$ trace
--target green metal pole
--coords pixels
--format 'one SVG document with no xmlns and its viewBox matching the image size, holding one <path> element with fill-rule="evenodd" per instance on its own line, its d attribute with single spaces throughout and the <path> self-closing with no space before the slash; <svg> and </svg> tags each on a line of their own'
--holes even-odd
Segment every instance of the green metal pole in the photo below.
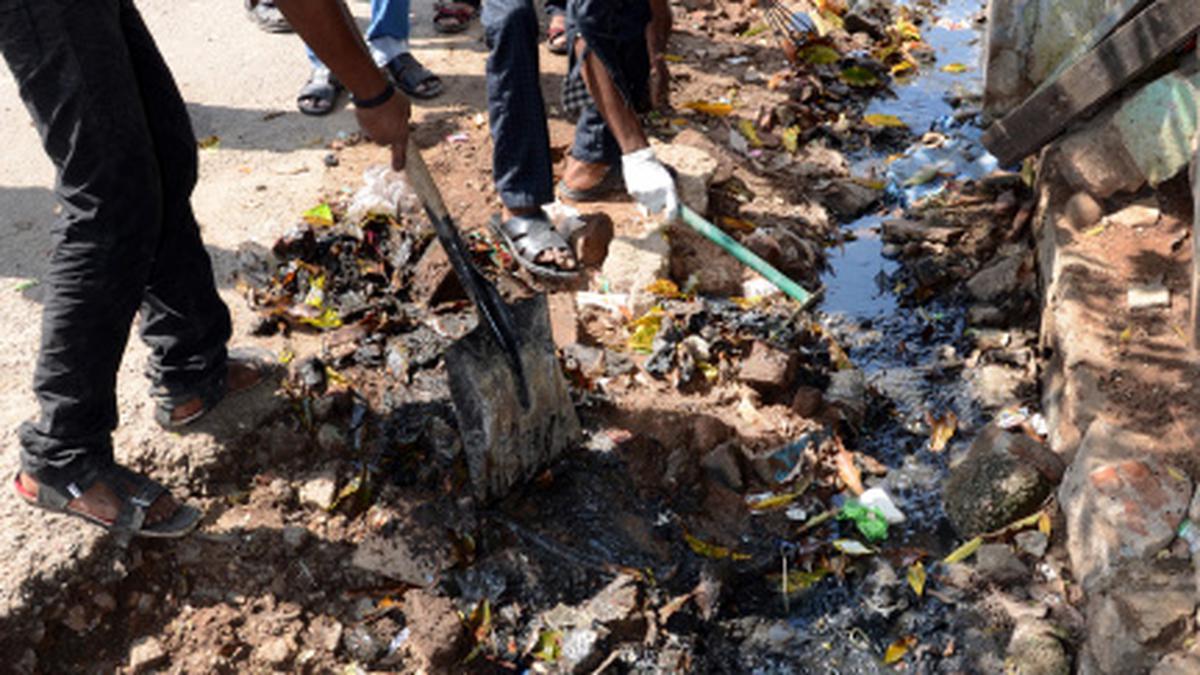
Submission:
<svg viewBox="0 0 1200 675">
<path fill-rule="evenodd" d="M 686 206 L 681 206 L 680 211 L 682 221 L 699 233 L 715 243 L 735 258 L 761 275 L 806 308 L 817 296 L 811 293 L 717 227 Z"/>
</svg>

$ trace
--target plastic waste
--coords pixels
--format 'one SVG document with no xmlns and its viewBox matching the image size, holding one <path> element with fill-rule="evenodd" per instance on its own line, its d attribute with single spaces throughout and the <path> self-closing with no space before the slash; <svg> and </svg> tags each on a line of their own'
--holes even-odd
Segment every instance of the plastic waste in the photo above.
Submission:
<svg viewBox="0 0 1200 675">
<path fill-rule="evenodd" d="M 888 493 L 883 488 L 875 487 L 869 489 L 858 497 L 858 501 L 864 506 L 878 510 L 889 525 L 897 525 L 906 521 L 906 516 L 896 505 Z"/>
<path fill-rule="evenodd" d="M 1200 553 L 1200 526 L 1189 519 L 1185 518 L 1179 526 L 1177 530 L 1178 536 L 1187 543 L 1190 551 L 1193 555 Z"/>
<path fill-rule="evenodd" d="M 376 165 L 367 169 L 363 175 L 364 184 L 354 195 L 347 210 L 347 220 L 355 224 L 374 214 L 389 215 L 415 213 L 420 207 L 419 200 L 408 184 L 402 173 L 396 172 L 384 165 Z"/>
<path fill-rule="evenodd" d="M 878 508 L 866 506 L 854 499 L 846 501 L 838 515 L 838 520 L 849 520 L 854 522 L 858 530 L 869 542 L 876 543 L 886 540 L 888 536 L 888 522 Z"/>
</svg>

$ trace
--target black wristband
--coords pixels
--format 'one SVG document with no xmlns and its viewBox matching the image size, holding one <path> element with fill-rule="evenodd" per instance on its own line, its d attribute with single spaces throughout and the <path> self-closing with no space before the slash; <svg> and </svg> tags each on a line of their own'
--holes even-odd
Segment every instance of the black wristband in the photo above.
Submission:
<svg viewBox="0 0 1200 675">
<path fill-rule="evenodd" d="M 363 109 L 369 109 L 378 107 L 384 104 L 391 99 L 396 92 L 395 87 L 389 79 L 383 92 L 373 97 L 366 99 L 360 99 L 352 96 L 352 100 L 356 108 Z"/>
</svg>

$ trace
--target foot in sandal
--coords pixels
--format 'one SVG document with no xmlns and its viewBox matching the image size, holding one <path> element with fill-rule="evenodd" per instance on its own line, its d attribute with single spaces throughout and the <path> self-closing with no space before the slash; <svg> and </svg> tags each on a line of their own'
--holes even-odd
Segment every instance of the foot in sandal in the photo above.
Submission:
<svg viewBox="0 0 1200 675">
<path fill-rule="evenodd" d="M 570 245 L 555 228 L 540 208 L 506 210 L 504 216 L 497 215 L 492 218 L 489 224 L 494 233 L 504 240 L 513 256 L 521 265 L 537 275 L 554 279 L 573 279 L 579 275 L 578 263 Z"/>
<path fill-rule="evenodd" d="M 163 486 L 154 480 L 115 464 L 111 464 L 98 470 L 87 487 L 72 483 L 63 490 L 40 484 L 32 475 L 21 471 L 14 479 L 14 489 L 20 498 L 30 505 L 53 512 L 76 517 L 115 533 L 142 537 L 175 538 L 185 536 L 197 526 L 202 516 L 199 510 L 176 501 Z"/>
<path fill-rule="evenodd" d="M 440 1 L 435 4 L 434 27 L 439 32 L 448 34 L 459 33 L 466 30 L 478 14 L 480 7 L 479 0 L 466 1 Z"/>
</svg>

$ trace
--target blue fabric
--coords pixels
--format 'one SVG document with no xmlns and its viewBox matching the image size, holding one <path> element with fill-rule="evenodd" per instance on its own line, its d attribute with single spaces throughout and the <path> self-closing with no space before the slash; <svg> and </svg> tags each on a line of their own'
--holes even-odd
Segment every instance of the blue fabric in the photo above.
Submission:
<svg viewBox="0 0 1200 675">
<path fill-rule="evenodd" d="M 533 0 L 485 0 L 481 18 L 490 53 L 487 65 L 487 83 L 489 118 L 493 142 L 493 174 L 497 190 L 504 204 L 511 209 L 538 207 L 553 201 L 552 167 L 545 105 L 540 85 L 538 46 L 539 29 Z"/>
<path fill-rule="evenodd" d="M 406 45 L 410 35 L 410 0 L 371 0 L 371 19 L 365 35 L 366 40 L 378 65 L 382 66 L 407 48 L 398 51 L 396 45 L 402 43 Z M 310 49 L 306 47 L 308 57 L 314 68 L 324 68 L 325 66 Z"/>
</svg>

